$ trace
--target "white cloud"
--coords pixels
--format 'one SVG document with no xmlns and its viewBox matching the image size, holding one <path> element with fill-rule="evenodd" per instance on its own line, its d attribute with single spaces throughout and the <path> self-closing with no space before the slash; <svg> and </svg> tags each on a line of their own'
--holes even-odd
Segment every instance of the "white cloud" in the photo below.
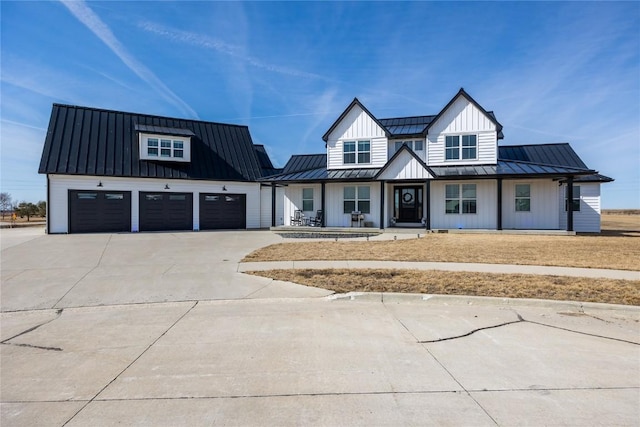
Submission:
<svg viewBox="0 0 640 427">
<path fill-rule="evenodd" d="M 126 66 L 154 89 L 165 99 L 173 104 L 182 111 L 192 117 L 198 118 L 197 113 L 186 103 L 165 85 L 154 73 L 141 63 L 132 55 L 128 51 L 115 36 L 109 27 L 89 8 L 85 2 L 81 0 L 75 1 L 61 0 L 62 4 L 83 24 L 90 30 L 104 43 L 110 48 L 113 53 L 121 59 Z"/>
</svg>

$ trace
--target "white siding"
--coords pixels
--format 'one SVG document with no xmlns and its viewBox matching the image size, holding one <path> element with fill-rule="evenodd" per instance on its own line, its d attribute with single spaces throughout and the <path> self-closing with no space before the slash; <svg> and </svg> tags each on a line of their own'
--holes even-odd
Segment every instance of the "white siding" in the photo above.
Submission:
<svg viewBox="0 0 640 427">
<path fill-rule="evenodd" d="M 515 180 L 503 181 L 502 211 L 503 217 L 503 229 L 510 229 L 547 230 L 560 229 L 559 219 L 557 213 L 559 209 L 559 200 L 558 195 L 561 189 L 557 182 L 549 179 L 550 180 Z M 515 212 L 515 188 L 516 184 L 530 184 L 530 212 Z"/>
<path fill-rule="evenodd" d="M 431 228 L 436 229 L 496 229 L 497 225 L 497 184 L 495 180 L 480 180 L 478 181 L 432 181 L 431 186 Z M 477 214 L 445 214 L 445 184 L 476 184 L 477 210 Z"/>
<path fill-rule="evenodd" d="M 575 186 L 579 186 L 581 194 L 580 207 L 580 211 L 573 212 L 574 224 L 574 231 L 579 232 L 592 232 L 599 233 L 601 230 L 601 212 L 600 187 L 600 183 L 576 183 Z M 566 229 L 567 225 L 564 197 L 565 197 L 566 185 L 563 185 L 558 197 L 559 201 L 559 220 L 561 229 Z"/>
<path fill-rule="evenodd" d="M 497 160 L 497 130 L 495 124 L 483 113 L 465 98 L 460 96 L 438 120 L 432 126 L 427 137 L 427 165 L 433 165 L 480 164 L 495 164 Z M 445 161 L 445 135 L 459 135 L 461 134 L 474 134 L 478 135 L 477 143 L 478 147 L 477 159 L 473 160 Z"/>
<path fill-rule="evenodd" d="M 303 205 L 302 200 L 302 193 L 303 188 L 313 188 L 314 203 L 313 210 L 303 212 L 306 217 L 312 218 L 316 216 L 316 211 L 321 209 L 321 184 L 292 184 L 286 187 L 285 187 L 283 199 L 283 214 L 284 216 L 283 221 L 284 225 L 291 225 L 291 218 L 293 217 L 296 210 L 301 210 Z"/>
<path fill-rule="evenodd" d="M 272 225 L 272 187 L 262 187 L 260 191 L 261 204 L 261 211 L 260 220 L 261 228 L 270 228 Z M 276 219 L 275 224 L 276 226 L 283 225 L 284 193 L 284 187 L 276 187 Z"/>
<path fill-rule="evenodd" d="M 224 185 L 230 194 L 246 194 L 246 223 L 248 229 L 260 228 L 261 203 L 260 190 L 260 184 L 252 183 L 182 180 L 146 178 L 127 178 L 59 175 L 49 175 L 49 229 L 51 233 L 68 233 L 68 190 L 131 191 L 132 219 L 131 217 L 132 231 L 139 231 L 139 214 L 138 199 L 140 191 L 147 191 L 168 193 L 175 192 L 184 192 L 193 193 L 193 224 L 194 230 L 199 230 L 199 193 L 221 193 Z M 97 188 L 98 181 L 103 183 L 103 187 Z M 164 190 L 165 185 L 169 185 L 170 190 Z"/>
<path fill-rule="evenodd" d="M 387 139 L 384 131 L 366 112 L 356 105 L 348 113 L 328 137 L 327 148 L 328 168 L 333 169 L 377 167 L 383 166 L 387 160 Z M 351 141 L 354 140 L 370 140 L 371 144 L 371 164 L 343 164 L 343 141 Z"/>
<path fill-rule="evenodd" d="M 379 227 L 380 205 L 380 182 L 371 182 L 367 183 L 332 183 L 326 184 L 326 227 L 351 227 L 351 217 L 350 213 L 345 214 L 343 211 L 343 203 L 344 195 L 343 190 L 345 186 L 370 186 L 371 214 L 365 214 L 365 221 L 372 221 L 374 227 Z"/>
<path fill-rule="evenodd" d="M 427 170 L 408 152 L 404 151 L 399 156 L 394 159 L 393 163 L 389 164 L 387 168 L 379 178 L 385 180 L 401 180 L 424 179 L 429 179 L 431 177 Z"/>
</svg>

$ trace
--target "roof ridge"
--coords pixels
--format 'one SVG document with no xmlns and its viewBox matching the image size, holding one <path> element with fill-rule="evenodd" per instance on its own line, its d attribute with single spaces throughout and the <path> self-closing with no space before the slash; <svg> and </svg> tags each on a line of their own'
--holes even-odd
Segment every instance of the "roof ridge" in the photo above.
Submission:
<svg viewBox="0 0 640 427">
<path fill-rule="evenodd" d="M 248 125 L 242 125 L 238 124 L 217 122 L 198 119 L 183 118 L 158 115 L 155 114 L 139 113 L 127 111 L 116 110 L 98 107 L 92 107 L 68 104 L 58 103 L 53 103 L 52 106 L 90 110 L 100 112 L 105 112 L 125 114 L 133 116 L 144 116 L 152 118 L 187 121 L 201 123 L 206 123 L 211 124 L 247 128 L 248 130 Z"/>
<path fill-rule="evenodd" d="M 385 118 L 381 118 L 378 120 L 385 120 L 404 119 L 416 118 L 425 117 L 434 117 L 437 115 L 432 114 L 428 114 L 426 115 L 422 115 L 408 116 L 404 116 Z"/>
<path fill-rule="evenodd" d="M 531 143 L 527 144 L 507 145 L 500 145 L 497 147 L 501 148 L 516 147 L 533 146 L 537 147 L 540 146 L 561 145 L 569 145 L 570 147 L 570 143 L 566 142 L 559 142 L 555 143 Z"/>
</svg>

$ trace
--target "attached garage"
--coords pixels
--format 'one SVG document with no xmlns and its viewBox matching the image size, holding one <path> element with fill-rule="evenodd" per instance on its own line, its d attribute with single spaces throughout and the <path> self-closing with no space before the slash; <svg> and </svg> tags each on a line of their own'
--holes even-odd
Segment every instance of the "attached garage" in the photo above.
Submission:
<svg viewBox="0 0 640 427">
<path fill-rule="evenodd" d="M 68 194 L 69 206 L 69 233 L 108 232 L 124 232 L 131 231 L 131 192 L 127 191 L 101 191 L 69 190 Z"/>
<path fill-rule="evenodd" d="M 139 211 L 140 231 L 193 230 L 193 194 L 191 193 L 139 192 Z"/>
<path fill-rule="evenodd" d="M 246 194 L 200 193 L 199 200 L 200 230 L 227 229 L 246 229 Z"/>
</svg>

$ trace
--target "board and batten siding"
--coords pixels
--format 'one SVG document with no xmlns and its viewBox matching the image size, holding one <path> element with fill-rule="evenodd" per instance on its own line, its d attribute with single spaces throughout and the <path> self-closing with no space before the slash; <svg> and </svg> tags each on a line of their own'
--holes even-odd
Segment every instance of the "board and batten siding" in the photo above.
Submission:
<svg viewBox="0 0 640 427">
<path fill-rule="evenodd" d="M 387 167 L 378 178 L 382 180 L 404 180 L 427 179 L 433 178 L 420 162 L 407 151 L 403 151 Z"/>
<path fill-rule="evenodd" d="M 496 229 L 497 225 L 497 182 L 494 180 L 478 180 L 476 181 L 433 181 L 431 184 L 431 229 Z M 448 184 L 476 184 L 476 193 L 477 213 L 473 214 L 449 214 L 445 213 L 445 186 Z"/>
<path fill-rule="evenodd" d="M 302 210 L 303 201 L 302 196 L 304 188 L 313 188 L 313 211 L 303 211 L 306 218 L 315 218 L 316 211 L 321 209 L 321 184 L 291 184 L 285 188 L 284 193 L 284 207 L 283 211 L 284 219 L 284 225 L 291 225 L 291 219 L 294 215 L 296 210 Z"/>
<path fill-rule="evenodd" d="M 427 165 L 486 164 L 495 164 L 497 160 L 497 129 L 495 124 L 481 111 L 464 97 L 459 97 L 429 129 L 427 139 Z M 445 135 L 461 135 L 464 134 L 477 134 L 477 159 L 468 159 L 455 161 L 451 160 L 445 160 Z"/>
<path fill-rule="evenodd" d="M 260 190 L 260 184 L 223 181 L 206 181 L 142 178 L 133 179 L 129 178 L 88 176 L 56 175 L 49 175 L 49 213 L 48 224 L 50 233 L 68 233 L 68 190 L 122 191 L 131 191 L 131 224 L 133 233 L 139 231 L 139 192 L 178 193 L 193 193 L 193 224 L 194 230 L 199 230 L 199 193 L 223 193 L 222 188 L 226 188 L 226 193 L 233 194 L 246 194 L 246 223 L 247 229 L 255 229 L 260 228 L 261 203 Z M 102 182 L 102 187 L 97 188 L 98 182 Z M 165 185 L 170 186 L 169 190 L 164 189 Z"/>
<path fill-rule="evenodd" d="M 503 180 L 502 213 L 503 229 L 548 230 L 555 230 L 560 229 L 559 219 L 557 213 L 560 208 L 558 194 L 560 191 L 557 181 L 550 180 Z M 515 195 L 515 188 L 517 184 L 530 184 L 530 212 L 516 212 Z"/>
<path fill-rule="evenodd" d="M 601 202 L 600 183 L 578 183 L 573 186 L 579 186 L 581 194 L 580 197 L 580 211 L 574 211 L 573 215 L 574 231 L 579 232 L 588 232 L 599 233 L 601 230 Z M 566 229 L 567 225 L 567 214 L 565 208 L 565 199 L 566 185 L 563 185 L 558 195 L 559 203 L 559 220 L 561 229 Z"/>
<path fill-rule="evenodd" d="M 351 213 L 343 213 L 344 187 L 349 186 L 370 186 L 370 214 L 364 214 L 364 221 L 373 222 L 373 227 L 380 227 L 380 182 L 371 182 L 357 183 L 353 183 L 328 183 L 325 190 L 326 196 L 325 204 L 326 208 L 325 222 L 327 227 L 351 227 Z"/>
<path fill-rule="evenodd" d="M 265 186 L 260 189 L 260 207 L 261 205 L 260 224 L 261 228 L 270 228 L 272 225 L 272 187 Z M 283 216 L 284 208 L 284 187 L 276 187 L 276 218 L 275 225 L 277 226 L 284 225 L 284 214 Z"/>
<path fill-rule="evenodd" d="M 373 119 L 373 118 L 356 104 L 347 114 L 328 137 L 327 144 L 327 149 L 328 169 L 347 169 L 363 167 L 381 167 L 387 162 L 387 140 L 385 132 Z M 357 141 L 360 140 L 369 140 L 371 144 L 371 164 L 349 164 L 345 165 L 343 162 L 343 141 Z"/>
</svg>

